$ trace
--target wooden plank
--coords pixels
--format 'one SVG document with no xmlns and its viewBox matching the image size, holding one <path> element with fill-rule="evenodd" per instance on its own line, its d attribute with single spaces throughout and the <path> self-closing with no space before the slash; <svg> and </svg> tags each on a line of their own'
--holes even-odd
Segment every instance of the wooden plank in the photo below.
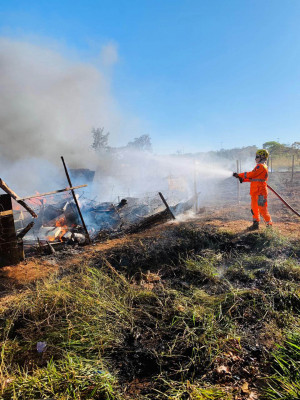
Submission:
<svg viewBox="0 0 300 400">
<path fill-rule="evenodd" d="M 30 196 L 21 198 L 20 200 L 24 201 L 25 200 L 35 198 L 42 197 L 50 195 L 67 191 L 69 191 L 80 188 L 89 186 L 85 184 L 83 185 L 81 185 L 73 187 L 69 187 L 62 189 L 50 192 L 43 193 L 41 194 L 37 194 Z"/>
<path fill-rule="evenodd" d="M 0 178 L 0 188 L 8 194 L 22 206 L 35 218 L 37 218 L 37 214 L 18 196 L 15 192 L 11 190 L 5 182 Z"/>
</svg>

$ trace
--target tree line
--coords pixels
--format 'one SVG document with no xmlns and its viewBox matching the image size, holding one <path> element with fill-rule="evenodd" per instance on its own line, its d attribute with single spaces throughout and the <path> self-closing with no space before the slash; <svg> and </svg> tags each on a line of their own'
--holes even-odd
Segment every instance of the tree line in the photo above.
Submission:
<svg viewBox="0 0 300 400">
<path fill-rule="evenodd" d="M 92 128 L 92 143 L 91 148 L 97 152 L 103 152 L 103 151 L 112 153 L 124 150 L 124 151 L 129 150 L 143 151 L 152 152 L 152 145 L 150 136 L 146 134 L 139 136 L 141 137 L 134 138 L 134 140 L 129 142 L 125 146 L 121 147 L 113 147 L 109 145 L 109 138 L 110 132 L 104 133 L 104 128 Z"/>
<path fill-rule="evenodd" d="M 152 148 L 151 137 L 147 134 L 142 135 L 127 143 L 127 145 L 120 147 L 113 147 L 109 145 L 109 132 L 105 133 L 103 128 L 92 128 L 92 142 L 91 147 L 94 151 L 101 152 L 116 153 L 120 151 L 132 150 L 139 151 L 152 152 Z M 234 159 L 240 159 L 251 158 L 259 148 L 254 145 L 240 148 L 226 149 L 221 149 L 217 151 L 212 151 L 203 153 L 191 154 L 176 154 L 182 156 L 195 156 L 199 155 L 212 156 L 216 156 L 221 158 Z M 295 142 L 290 145 L 280 143 L 276 141 L 270 141 L 263 143 L 263 148 L 269 151 L 270 156 L 277 158 L 278 157 L 283 157 L 296 156 L 297 159 L 300 159 L 300 142 Z"/>
</svg>

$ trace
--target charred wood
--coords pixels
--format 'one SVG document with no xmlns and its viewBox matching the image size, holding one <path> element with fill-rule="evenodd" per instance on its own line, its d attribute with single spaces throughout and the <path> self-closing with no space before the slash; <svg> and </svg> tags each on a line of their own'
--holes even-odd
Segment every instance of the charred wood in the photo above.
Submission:
<svg viewBox="0 0 300 400">
<path fill-rule="evenodd" d="M 33 221 L 29 223 L 22 231 L 17 234 L 17 239 L 22 239 L 30 230 L 34 225 L 34 221 Z"/>
<path fill-rule="evenodd" d="M 166 208 L 168 211 L 172 219 L 175 219 L 175 217 L 170 208 L 167 202 L 161 192 L 159 192 L 159 195 L 161 198 L 166 207 Z"/>
<path fill-rule="evenodd" d="M 11 198 L 11 194 L 0 195 L 0 266 L 12 265 L 17 263 L 24 259 L 23 242 L 18 240 L 16 235 L 14 221 Z"/>
<path fill-rule="evenodd" d="M 18 196 L 15 192 L 11 190 L 5 182 L 0 178 L 0 185 L 1 189 L 7 193 L 23 207 L 35 218 L 37 218 L 37 214 Z"/>
<path fill-rule="evenodd" d="M 91 242 L 87 228 L 81 212 L 77 199 L 75 195 L 74 190 L 71 190 L 72 195 L 78 211 L 80 218 L 86 234 L 88 244 L 90 242 Z M 63 157 L 61 155 L 61 158 L 65 171 L 68 182 L 70 186 L 71 188 L 72 186 L 71 180 L 65 163 L 65 162 Z"/>
<path fill-rule="evenodd" d="M 168 221 L 169 220 L 173 219 L 172 215 L 168 209 L 167 209 L 163 211 L 152 215 L 143 219 L 143 220 L 138 223 L 131 226 L 125 230 L 125 233 L 136 233 L 150 228 L 158 224 L 161 224 Z"/>
</svg>

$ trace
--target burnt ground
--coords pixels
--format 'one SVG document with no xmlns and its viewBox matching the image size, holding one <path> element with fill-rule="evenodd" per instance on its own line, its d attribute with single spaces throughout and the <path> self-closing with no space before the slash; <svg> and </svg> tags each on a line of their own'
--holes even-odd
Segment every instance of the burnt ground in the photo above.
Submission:
<svg viewBox="0 0 300 400">
<path fill-rule="evenodd" d="M 86 259 L 93 258 L 93 254 L 99 252 L 108 253 L 117 247 L 148 238 L 159 236 L 163 230 L 168 230 L 171 226 L 189 223 L 199 227 L 206 226 L 214 227 L 222 231 L 229 231 L 237 235 L 243 234 L 251 223 L 249 185 L 245 184 L 240 186 L 240 199 L 237 203 L 236 188 L 236 182 L 230 181 L 230 185 L 226 184 L 223 189 L 223 204 L 219 205 L 201 207 L 197 215 L 188 214 L 181 216 L 175 221 L 144 232 L 106 241 L 88 246 L 67 249 L 54 255 L 43 257 L 30 257 L 16 266 L 5 267 L 0 270 L 1 282 L 0 286 L 2 297 L 11 288 L 18 287 L 46 276 L 58 270 L 58 262 L 63 259 L 66 266 L 79 263 L 82 258 Z M 300 218 L 286 207 L 273 193 L 269 190 L 269 208 L 274 224 L 275 231 L 289 238 L 300 239 Z M 269 184 L 300 214 L 300 172 L 297 172 L 291 183 L 291 174 L 287 172 L 270 174 Z M 265 229 L 262 222 L 261 231 Z"/>
<path fill-rule="evenodd" d="M 0 308 L 4 310 L 8 309 L 15 296 L 36 282 L 51 275 L 64 276 L 78 271 L 83 263 L 101 268 L 104 264 L 111 269 L 112 274 L 123 276 L 130 281 L 132 286 L 141 287 L 150 292 L 158 294 L 166 287 L 189 291 L 190 284 L 197 285 L 211 295 L 220 296 L 229 288 L 222 281 L 222 275 L 217 279 L 200 276 L 192 271 L 187 272 L 183 270 L 182 259 L 198 255 L 202 257 L 211 256 L 209 251 L 222 252 L 228 257 L 235 252 L 246 254 L 253 251 L 271 257 L 281 257 L 281 252 L 289 255 L 290 249 L 283 247 L 272 255 L 273 249 L 269 249 L 265 236 L 259 237 L 267 230 L 262 223 L 259 233 L 248 232 L 247 228 L 251 223 L 251 215 L 249 211 L 250 198 L 244 195 L 240 202 L 223 207 L 219 206 L 208 206 L 201 209 L 198 215 L 184 215 L 176 220 L 140 233 L 95 243 L 84 247 L 68 248 L 50 256 L 32 257 L 17 265 L 2 268 L 0 272 L 1 280 L 1 295 Z M 243 334 L 247 333 L 248 339 L 242 345 L 232 339 L 224 342 L 224 349 L 210 366 L 206 365 L 199 371 L 199 366 L 191 367 L 187 376 L 191 381 L 194 376 L 200 376 L 212 385 L 218 384 L 235 392 L 234 399 L 257 399 L 260 386 L 259 377 L 268 371 L 267 360 L 276 340 L 281 341 L 280 332 L 276 338 L 276 330 L 273 325 L 251 310 L 246 304 L 260 300 L 256 293 L 268 293 L 270 282 L 266 283 L 258 271 L 253 279 L 241 274 L 233 275 L 229 277 L 237 289 L 245 289 L 245 294 L 239 299 L 241 306 L 229 301 L 224 310 L 230 313 L 236 320 L 243 319 Z M 145 315 L 138 322 L 135 332 L 129 332 L 121 347 L 110 351 L 111 360 L 118 366 L 118 374 L 127 399 L 158 398 L 150 395 L 157 388 L 151 378 L 162 370 L 174 379 L 181 379 L 174 371 L 192 354 L 193 349 L 186 348 L 181 360 L 174 361 L 166 358 L 158 364 L 153 354 L 160 351 L 163 344 L 168 342 L 170 333 L 165 331 L 152 334 L 143 326 Z M 275 234 L 288 239 L 294 243 L 299 243 L 300 235 L 300 219 L 283 205 L 274 195 L 270 194 L 269 207 L 274 223 L 273 230 Z M 285 194 L 285 198 L 299 213 L 300 209 L 299 186 L 284 181 L 277 184 Z M 179 304 L 177 312 L 185 312 L 188 305 Z M 291 304 L 295 309 L 299 309 L 299 304 Z M 134 351 L 134 359 L 127 356 Z M 155 303 L 149 312 L 154 313 Z M 144 304 L 136 304 L 138 310 Z M 158 301 L 154 295 L 153 302 Z M 178 335 L 183 334 L 178 329 Z"/>
<path fill-rule="evenodd" d="M 247 229 L 251 224 L 251 218 L 249 215 L 249 205 L 243 204 L 237 204 L 234 208 L 230 207 L 222 208 L 207 208 L 200 214 L 192 217 L 189 215 L 180 219 L 181 221 L 170 222 L 144 232 L 102 242 L 83 247 L 70 248 L 53 255 L 38 257 L 30 257 L 17 265 L 4 267 L 0 271 L 1 283 L 0 285 L 2 297 L 15 288 L 22 288 L 22 286 L 34 281 L 45 277 L 59 270 L 59 264 L 63 261 L 65 269 L 72 268 L 74 265 L 79 264 L 84 260 L 92 260 L 102 254 L 106 256 L 118 249 L 134 244 L 144 239 L 158 241 L 163 232 L 166 232 L 176 226 L 191 224 L 200 229 L 206 226 L 215 228 L 221 231 L 228 231 L 236 235 L 247 234 Z M 273 226 L 275 231 L 291 239 L 300 239 L 300 217 L 299 222 L 296 215 L 289 211 L 288 216 L 279 204 L 277 211 L 274 206 L 272 216 L 274 224 Z M 260 231 L 267 229 L 262 225 Z"/>
</svg>

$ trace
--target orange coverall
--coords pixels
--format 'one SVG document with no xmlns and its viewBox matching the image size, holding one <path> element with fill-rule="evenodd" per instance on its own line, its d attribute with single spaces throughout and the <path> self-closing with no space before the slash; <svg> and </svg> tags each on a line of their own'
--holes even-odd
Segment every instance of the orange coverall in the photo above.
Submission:
<svg viewBox="0 0 300 400">
<path fill-rule="evenodd" d="M 268 225 L 272 225 L 271 217 L 268 211 L 267 204 L 267 199 L 268 191 L 267 187 L 268 173 L 268 166 L 264 163 L 258 163 L 254 169 L 250 172 L 244 172 L 237 175 L 245 182 L 250 182 L 251 207 L 251 211 L 253 216 L 253 221 L 260 222 L 260 214 Z"/>
</svg>

